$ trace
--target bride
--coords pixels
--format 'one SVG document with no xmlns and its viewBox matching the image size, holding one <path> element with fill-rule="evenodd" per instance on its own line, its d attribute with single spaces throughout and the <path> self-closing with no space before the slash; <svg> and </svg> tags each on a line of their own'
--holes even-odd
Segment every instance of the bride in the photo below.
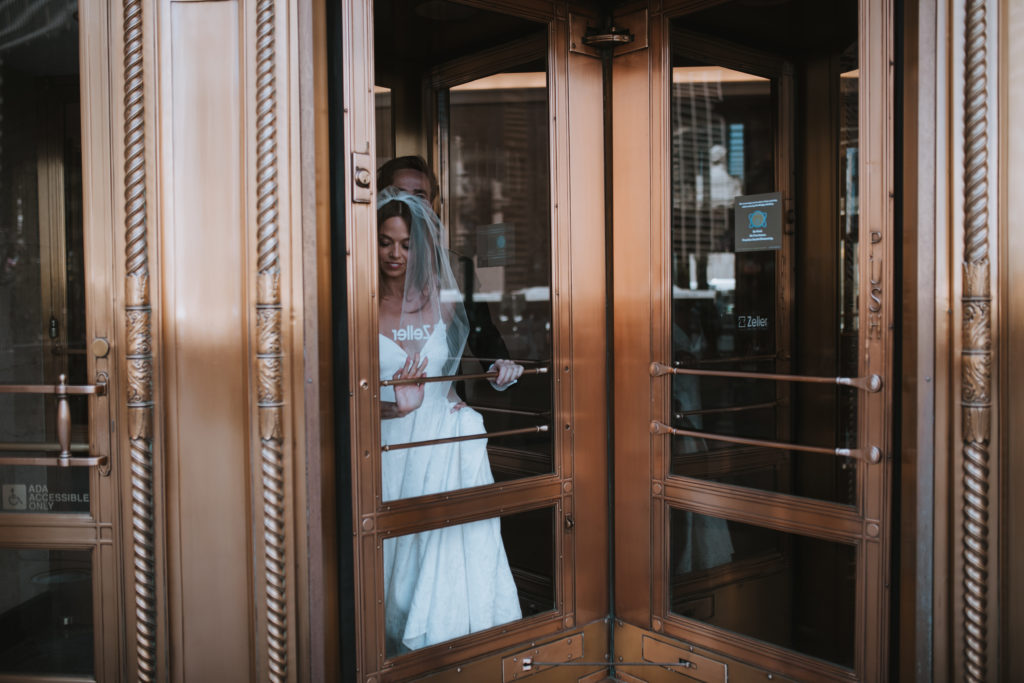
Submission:
<svg viewBox="0 0 1024 683">
<path fill-rule="evenodd" d="M 500 534 L 500 519 L 494 518 L 384 540 L 385 621 L 388 657 L 522 618 L 517 593 Z M 451 270 L 442 224 L 424 200 L 390 187 L 378 193 L 378 223 L 380 379 L 407 379 L 457 375 L 469 329 L 462 298 Z M 382 453 L 383 500 L 389 501 L 493 483 L 484 438 L 458 442 L 389 450 Z M 381 433 L 383 446 L 486 433 L 481 415 L 460 401 L 450 380 L 383 387 L 381 393 Z M 517 381 L 524 368 L 508 360 L 495 361 L 492 385 L 501 391 Z"/>
</svg>

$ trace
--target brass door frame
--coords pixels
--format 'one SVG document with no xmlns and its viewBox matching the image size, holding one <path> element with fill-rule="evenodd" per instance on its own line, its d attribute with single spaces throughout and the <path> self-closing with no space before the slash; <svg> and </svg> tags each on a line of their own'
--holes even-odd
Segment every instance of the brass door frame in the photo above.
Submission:
<svg viewBox="0 0 1024 683">
<path fill-rule="evenodd" d="M 893 207 L 892 105 L 893 8 L 888 0 L 861 0 L 859 11 L 861 177 L 860 304 L 860 376 L 879 374 L 885 379 L 882 391 L 860 396 L 858 444 L 879 446 L 884 457 L 880 464 L 858 466 L 858 498 L 856 508 L 758 492 L 754 495 L 723 485 L 669 478 L 662 437 L 649 435 L 647 425 L 667 413 L 667 386 L 653 386 L 646 365 L 667 359 L 669 261 L 664 246 L 669 244 L 668 187 L 669 19 L 707 3 L 675 2 L 648 15 L 650 50 L 617 56 L 613 63 L 614 248 L 616 273 L 651 273 L 640 283 L 616 276 L 614 293 L 615 337 L 616 503 L 615 533 L 617 554 L 628 559 L 616 561 L 616 616 L 642 629 L 664 634 L 795 677 L 847 677 L 838 666 L 823 665 L 809 657 L 761 646 L 668 614 L 665 568 L 666 523 L 662 515 L 670 500 L 686 500 L 688 509 L 706 512 L 721 511 L 722 500 L 733 499 L 730 518 L 852 543 L 858 548 L 857 601 L 863 605 L 856 620 L 856 672 L 865 680 L 884 680 L 887 670 L 890 501 L 891 468 Z M 650 226 L 650 240 L 635 239 L 637 226 Z M 653 534 L 649 540 L 634 533 L 645 520 Z M 649 460 L 650 472 L 640 471 L 634 464 Z M 788 517 L 777 512 L 781 505 L 791 509 Z M 635 399 L 650 393 L 650 404 Z"/>
<path fill-rule="evenodd" d="M 110 28 L 114 15 L 104 3 L 79 2 L 79 56 L 84 268 L 87 274 L 86 306 L 87 376 L 91 381 L 104 374 L 108 378 L 106 398 L 90 398 L 88 443 L 90 454 L 108 456 L 111 468 L 89 467 L 90 510 L 88 514 L 0 515 L 0 547 L 86 550 L 91 551 L 95 678 L 78 676 L 33 676 L 39 683 L 122 679 L 125 655 L 121 638 L 125 607 L 123 592 L 119 517 L 121 510 L 117 458 L 114 450 L 119 421 L 115 409 L 123 395 L 118 382 L 120 372 L 115 351 L 99 356 L 91 352 L 91 341 L 98 338 L 115 340 L 114 293 L 113 284 L 116 265 L 113 232 L 115 167 L 113 161 L 114 143 L 112 121 Z M 59 170 L 53 161 L 40 161 L 40 183 L 52 182 Z M 24 681 L 23 675 L 0 675 L 0 681 Z M 62 217 L 54 215 L 48 221 L 60 223 L 57 240 L 63 235 Z M 55 209 L 54 188 L 47 189 L 48 206 Z M 41 193 L 40 203 L 47 200 Z"/>
<path fill-rule="evenodd" d="M 551 177 L 553 359 L 555 460 L 552 474 L 490 486 L 483 490 L 442 494 L 411 502 L 380 503 L 379 443 L 375 204 L 354 201 L 350 193 L 344 206 L 347 239 L 350 393 L 354 552 L 356 576 L 357 661 L 361 680 L 394 680 L 448 667 L 454 670 L 469 658 L 578 630 L 607 615 L 606 582 L 607 537 L 596 530 L 607 528 L 604 413 L 605 349 L 604 336 L 573 333 L 582 329 L 604 329 L 604 203 L 592 200 L 603 190 L 603 130 L 601 61 L 569 51 L 567 5 L 534 0 L 513 6 L 483 2 L 468 3 L 547 23 Z M 501 634 L 473 634 L 460 639 L 457 650 L 434 646 L 388 662 L 384 659 L 380 553 L 384 537 L 444 524 L 457 515 L 460 521 L 554 505 L 556 516 L 556 609 L 501 628 Z M 344 69 L 345 188 L 355 189 L 352 153 L 366 154 L 367 170 L 375 169 L 372 22 L 372 0 L 356 0 L 343 7 Z M 500 654 L 484 659 L 500 667 Z M 585 419 L 586 429 L 576 430 L 577 419 Z M 565 524 L 565 516 L 572 515 L 575 525 Z M 595 531 L 581 536 L 579 528 Z"/>
</svg>

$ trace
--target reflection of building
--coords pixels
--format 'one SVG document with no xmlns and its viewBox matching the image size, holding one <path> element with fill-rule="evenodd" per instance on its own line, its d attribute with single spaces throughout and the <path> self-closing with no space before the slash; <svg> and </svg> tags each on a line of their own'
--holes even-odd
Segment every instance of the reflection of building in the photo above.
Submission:
<svg viewBox="0 0 1024 683">
<path fill-rule="evenodd" d="M 764 78 L 720 67 L 702 66 L 675 66 L 673 70 L 671 115 L 672 155 L 672 215 L 675 282 L 685 287 L 694 280 L 699 288 L 707 288 L 707 254 L 714 252 L 732 251 L 732 201 L 734 196 L 772 191 L 763 168 L 771 168 L 773 153 L 759 138 L 770 124 L 771 86 Z"/>
<path fill-rule="evenodd" d="M 461 255 L 473 257 L 478 253 L 481 228 L 502 223 L 513 234 L 508 241 L 514 247 L 508 255 L 502 273 L 504 290 L 508 292 L 534 286 L 547 286 L 550 279 L 550 261 L 535 256 L 546 253 L 550 222 L 549 195 L 549 169 L 546 163 L 548 144 L 544 125 L 547 112 L 547 93 L 543 73 L 503 74 L 452 88 L 450 106 L 451 134 L 451 200 L 450 217 L 453 245 Z M 540 81 L 532 87 L 503 87 L 502 76 Z"/>
</svg>

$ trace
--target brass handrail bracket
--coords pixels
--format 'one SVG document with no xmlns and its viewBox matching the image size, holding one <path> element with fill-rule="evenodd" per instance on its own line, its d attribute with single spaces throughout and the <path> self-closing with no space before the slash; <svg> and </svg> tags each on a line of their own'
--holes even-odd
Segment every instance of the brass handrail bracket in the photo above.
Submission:
<svg viewBox="0 0 1024 683">
<path fill-rule="evenodd" d="M 0 393 L 15 394 L 55 395 L 57 400 L 56 421 L 57 449 L 59 453 L 57 457 L 9 456 L 0 458 L 0 465 L 62 466 L 96 466 L 105 467 L 107 463 L 107 456 L 73 457 L 71 439 L 71 414 L 68 395 L 84 395 L 105 396 L 107 388 L 106 381 L 100 381 L 95 384 L 83 385 L 67 385 L 66 375 L 60 374 L 58 383 L 54 385 L 0 385 Z M 27 450 L 38 450 L 38 448 L 28 445 Z"/>
</svg>

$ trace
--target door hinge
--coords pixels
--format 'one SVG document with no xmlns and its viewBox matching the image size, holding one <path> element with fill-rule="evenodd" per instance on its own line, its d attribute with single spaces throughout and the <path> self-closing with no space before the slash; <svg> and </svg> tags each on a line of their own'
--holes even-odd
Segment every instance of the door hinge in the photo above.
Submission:
<svg viewBox="0 0 1024 683">
<path fill-rule="evenodd" d="M 610 23 L 599 26 L 593 19 L 570 12 L 570 52 L 600 58 L 604 49 L 611 49 L 614 57 L 648 48 L 647 9 L 642 9 L 616 17 Z"/>
</svg>

